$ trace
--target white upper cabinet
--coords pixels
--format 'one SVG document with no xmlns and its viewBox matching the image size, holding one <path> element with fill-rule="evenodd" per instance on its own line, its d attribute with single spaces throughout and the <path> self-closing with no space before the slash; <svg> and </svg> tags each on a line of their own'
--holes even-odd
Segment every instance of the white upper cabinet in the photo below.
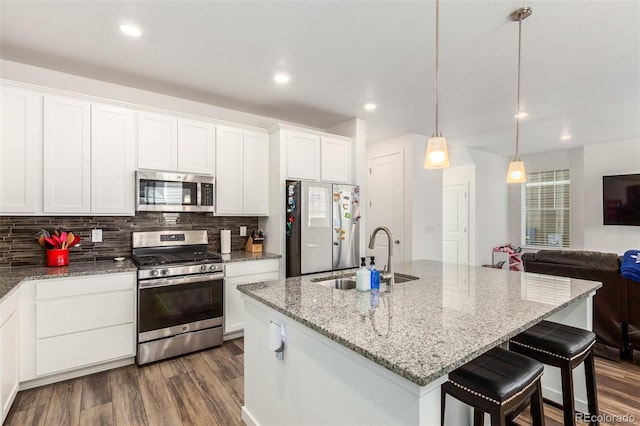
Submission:
<svg viewBox="0 0 640 426">
<path fill-rule="evenodd" d="M 347 183 L 351 182 L 351 158 L 352 143 L 344 140 L 321 137 L 321 166 L 320 179 L 324 181 Z"/>
<path fill-rule="evenodd" d="M 222 215 L 227 214 L 243 214 L 243 131 L 240 129 L 221 126 L 216 126 L 216 203 L 215 208 L 216 214 Z"/>
<path fill-rule="evenodd" d="M 135 160 L 135 125 L 136 113 L 132 110 L 114 106 L 99 104 L 92 104 L 91 131 L 91 213 L 109 214 L 134 214 Z"/>
<path fill-rule="evenodd" d="M 146 169 L 165 170 L 177 170 L 178 163 L 177 156 L 178 136 L 177 119 L 171 116 L 146 112 L 138 112 L 138 168 Z"/>
<path fill-rule="evenodd" d="M 35 92 L 2 85 L 0 91 L 0 213 L 34 213 L 41 208 L 42 187 L 42 96 Z"/>
<path fill-rule="evenodd" d="M 183 172 L 187 172 L 214 175 L 214 126 L 209 123 L 199 121 L 183 119 L 178 119 L 178 152 L 177 156 L 178 160 L 177 170 Z"/>
<path fill-rule="evenodd" d="M 72 98 L 44 95 L 44 176 L 43 180 L 44 202 L 44 213 L 90 213 L 91 205 L 90 196 L 91 192 L 90 177 L 91 152 L 90 123 L 91 106 L 90 102 Z"/>
<path fill-rule="evenodd" d="M 320 177 L 319 168 L 320 170 L 320 137 L 313 135 L 295 131 L 287 131 L 287 176 L 291 179 L 301 179 L 318 180 Z"/>
<path fill-rule="evenodd" d="M 138 112 L 138 168 L 147 169 L 214 175 L 214 126 L 210 123 L 201 121 L 178 118 L 173 116 L 146 112 Z"/>
<path fill-rule="evenodd" d="M 250 215 L 268 215 L 269 185 L 269 138 L 267 134 L 245 130 L 244 133 L 244 150 L 243 197 L 243 209 L 245 214 Z"/>
<path fill-rule="evenodd" d="M 268 215 L 269 139 L 267 134 L 223 126 L 216 126 L 216 215 Z"/>
<path fill-rule="evenodd" d="M 288 129 L 283 132 L 286 143 L 286 149 L 287 179 L 294 179 L 346 183 L 352 183 L 352 144 L 349 140 L 341 139 L 334 137 L 309 133 L 302 131 Z"/>
</svg>

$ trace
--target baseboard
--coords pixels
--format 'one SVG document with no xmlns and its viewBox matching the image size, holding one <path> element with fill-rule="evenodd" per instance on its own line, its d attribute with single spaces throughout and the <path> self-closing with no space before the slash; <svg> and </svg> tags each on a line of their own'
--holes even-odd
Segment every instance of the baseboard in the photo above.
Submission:
<svg viewBox="0 0 640 426">
<path fill-rule="evenodd" d="M 224 341 L 231 340 L 238 338 L 244 337 L 244 330 L 240 330 L 238 331 L 229 333 L 224 335 L 223 338 Z"/>
<path fill-rule="evenodd" d="M 553 401 L 559 404 L 562 404 L 562 392 L 551 388 L 543 386 L 543 393 L 544 397 Z M 588 405 L 587 402 L 576 398 L 574 404 L 575 402 L 575 407 L 576 411 L 584 413 L 589 413 Z"/>
<path fill-rule="evenodd" d="M 29 389 L 79 377 L 129 365 L 134 364 L 135 362 L 135 357 L 129 357 L 101 364 L 73 370 L 44 377 L 37 378 L 19 383 L 19 391 Z"/>
<path fill-rule="evenodd" d="M 251 414 L 245 406 L 243 404 L 241 412 L 241 417 L 244 422 L 249 426 L 258 426 L 258 424 L 256 420 Z"/>
</svg>

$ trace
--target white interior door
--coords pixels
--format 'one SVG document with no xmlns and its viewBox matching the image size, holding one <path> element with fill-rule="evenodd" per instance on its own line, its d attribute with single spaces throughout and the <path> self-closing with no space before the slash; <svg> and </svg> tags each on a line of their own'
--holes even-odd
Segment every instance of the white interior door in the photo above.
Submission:
<svg viewBox="0 0 640 426">
<path fill-rule="evenodd" d="M 370 203 L 369 204 L 367 223 L 367 238 L 365 242 L 368 246 L 372 231 L 379 226 L 387 226 L 392 234 L 394 246 L 394 257 L 396 261 L 404 260 L 403 240 L 404 228 L 404 192 L 403 169 L 403 152 L 398 152 L 392 154 L 371 158 L 370 163 L 370 172 L 367 186 Z M 387 265 L 388 247 L 388 240 L 385 232 L 378 232 L 373 254 L 376 258 L 376 267 L 382 271 Z"/>
<path fill-rule="evenodd" d="M 461 264 L 468 264 L 469 241 L 468 236 L 468 218 L 469 214 L 468 195 L 468 184 L 443 185 L 443 237 L 442 258 L 444 262 L 451 262 Z"/>
</svg>

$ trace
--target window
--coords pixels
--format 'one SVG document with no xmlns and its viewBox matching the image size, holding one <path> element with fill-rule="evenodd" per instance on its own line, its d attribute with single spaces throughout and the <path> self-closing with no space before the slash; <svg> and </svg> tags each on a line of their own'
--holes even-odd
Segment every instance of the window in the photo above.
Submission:
<svg viewBox="0 0 640 426">
<path fill-rule="evenodd" d="M 570 169 L 531 173 L 527 174 L 527 183 L 523 184 L 522 193 L 522 214 L 521 228 L 522 244 L 528 246 L 563 247 L 570 247 Z"/>
</svg>

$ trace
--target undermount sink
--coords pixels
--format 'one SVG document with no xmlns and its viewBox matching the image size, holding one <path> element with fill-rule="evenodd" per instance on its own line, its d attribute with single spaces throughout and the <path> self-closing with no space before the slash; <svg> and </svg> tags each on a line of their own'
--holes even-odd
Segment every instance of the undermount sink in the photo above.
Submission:
<svg viewBox="0 0 640 426">
<path fill-rule="evenodd" d="M 342 278 L 336 278 L 335 276 L 315 278 L 310 281 L 331 288 L 346 290 L 356 288 L 356 281 L 354 275 L 350 275 Z M 420 279 L 419 277 L 398 273 L 394 273 L 394 278 L 393 283 L 401 283 Z M 391 276 L 381 277 L 381 281 L 388 284 L 391 280 Z"/>
<path fill-rule="evenodd" d="M 333 278 L 320 281 L 316 281 L 316 283 L 327 287 L 343 290 L 354 289 L 356 288 L 356 282 L 354 279 L 346 278 Z"/>
<path fill-rule="evenodd" d="M 394 273 L 394 283 L 401 283 L 416 280 L 420 279 L 419 278 L 419 277 L 398 273 Z M 381 281 L 390 281 L 390 277 L 381 277 Z"/>
</svg>

